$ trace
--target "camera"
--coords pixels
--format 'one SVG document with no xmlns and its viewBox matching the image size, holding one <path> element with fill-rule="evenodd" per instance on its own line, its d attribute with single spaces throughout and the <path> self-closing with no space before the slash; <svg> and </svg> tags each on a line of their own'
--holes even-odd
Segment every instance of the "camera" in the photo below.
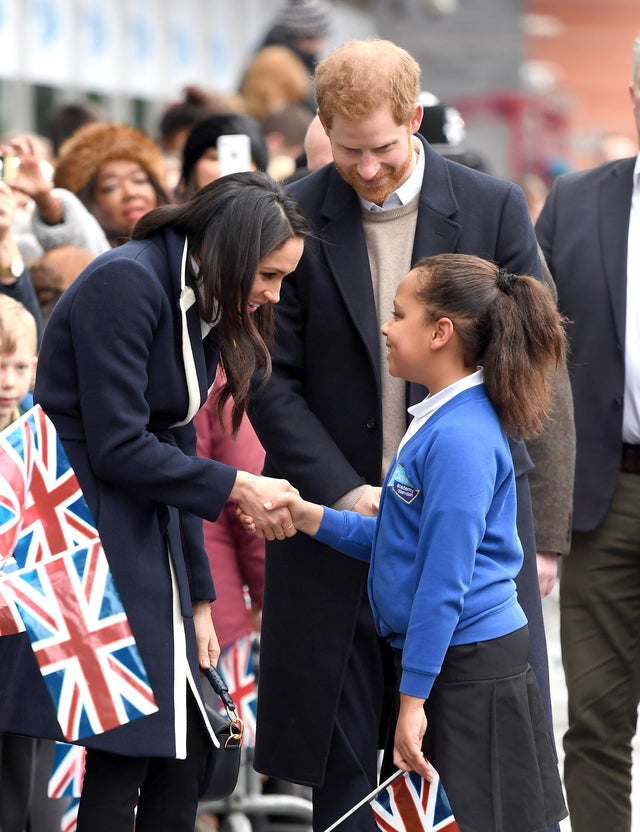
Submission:
<svg viewBox="0 0 640 832">
<path fill-rule="evenodd" d="M 9 181 L 13 180 L 17 173 L 17 168 L 19 164 L 19 159 L 14 154 L 0 154 L 0 178 Z"/>
</svg>

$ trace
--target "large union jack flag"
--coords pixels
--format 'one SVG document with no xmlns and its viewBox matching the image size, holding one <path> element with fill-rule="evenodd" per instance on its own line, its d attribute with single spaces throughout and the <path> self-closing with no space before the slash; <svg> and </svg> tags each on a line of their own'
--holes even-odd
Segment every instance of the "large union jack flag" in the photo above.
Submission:
<svg viewBox="0 0 640 832">
<path fill-rule="evenodd" d="M 116 588 L 93 519 L 54 428 L 40 407 L 36 406 L 0 434 L 0 635 L 26 630 L 42 674 L 57 710 L 58 721 L 66 739 L 71 741 L 102 732 L 158 710 L 148 678 Z"/>
<path fill-rule="evenodd" d="M 435 776 L 430 783 L 415 772 L 399 772 L 382 792 L 370 802 L 376 823 L 383 832 L 460 832 L 459 827 L 454 818 L 450 804 L 438 774 L 431 766 Z"/>
<path fill-rule="evenodd" d="M 222 651 L 218 663 L 217 669 L 227 685 L 230 694 L 236 705 L 238 714 L 244 726 L 242 747 L 253 747 L 255 743 L 257 702 L 253 655 L 254 636 L 248 635 L 240 638 Z M 220 703 L 220 712 L 224 713 L 224 705 Z"/>
<path fill-rule="evenodd" d="M 156 711 L 157 707 L 125 613 L 116 590 L 100 541 L 96 540 L 87 547 L 41 562 L 31 569 L 22 569 L 9 573 L 6 579 L 7 589 L 24 623 L 39 667 L 57 709 L 58 720 L 65 738 L 73 740 L 99 733 Z"/>
</svg>

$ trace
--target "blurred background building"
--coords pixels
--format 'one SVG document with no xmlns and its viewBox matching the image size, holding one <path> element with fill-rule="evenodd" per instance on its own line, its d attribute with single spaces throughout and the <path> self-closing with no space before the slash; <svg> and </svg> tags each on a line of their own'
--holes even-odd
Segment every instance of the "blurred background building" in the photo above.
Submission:
<svg viewBox="0 0 640 832">
<path fill-rule="evenodd" d="M 640 31 L 639 0 L 333 0 L 335 16 L 325 50 L 354 37 L 380 36 L 390 38 L 410 50 L 423 66 L 423 87 L 460 111 L 466 124 L 466 145 L 482 157 L 491 173 L 510 178 L 533 171 L 548 179 L 563 170 L 598 163 L 610 147 L 635 139 L 627 89 L 632 41 Z M 0 0 L 0 131 L 42 131 L 47 111 L 56 104 L 87 98 L 99 105 L 107 117 L 127 121 L 153 134 L 162 108 L 189 84 L 199 84 L 219 92 L 235 92 L 243 70 L 285 0 Z"/>
</svg>

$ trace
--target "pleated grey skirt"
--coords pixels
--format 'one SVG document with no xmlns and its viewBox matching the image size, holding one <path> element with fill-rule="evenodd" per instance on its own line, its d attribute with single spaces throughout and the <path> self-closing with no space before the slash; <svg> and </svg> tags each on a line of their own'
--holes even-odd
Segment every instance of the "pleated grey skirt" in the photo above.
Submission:
<svg viewBox="0 0 640 832">
<path fill-rule="evenodd" d="M 567 817 L 554 743 L 534 673 L 528 663 L 528 627 L 497 639 L 449 648 L 442 669 L 425 704 L 428 725 L 423 744 L 423 752 L 439 773 L 461 832 L 546 832 L 547 827 Z M 393 726 L 385 750 L 382 777 L 392 770 Z M 401 653 L 395 650 L 398 670 Z"/>
</svg>

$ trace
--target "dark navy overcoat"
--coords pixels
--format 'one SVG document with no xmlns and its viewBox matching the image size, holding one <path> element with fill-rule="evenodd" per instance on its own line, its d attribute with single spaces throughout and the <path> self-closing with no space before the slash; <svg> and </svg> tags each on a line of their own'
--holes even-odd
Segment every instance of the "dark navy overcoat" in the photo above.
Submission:
<svg viewBox="0 0 640 832">
<path fill-rule="evenodd" d="M 214 521 L 227 499 L 235 479 L 236 469 L 196 456 L 195 432 L 190 420 L 206 398 L 218 360 L 217 331 L 202 329 L 192 290 L 183 286 L 186 257 L 185 237 L 168 228 L 143 241 L 132 241 L 95 259 L 63 295 L 48 322 L 41 349 L 34 397 L 53 421 L 91 509 L 159 708 L 158 712 L 81 742 L 87 746 L 130 755 L 180 756 L 185 733 L 184 706 L 187 684 L 198 692 L 200 688 L 191 601 L 214 599 L 214 589 L 202 536 L 202 517 Z M 61 739 L 52 705 L 25 636 L 0 637 L 0 730 Z"/>
</svg>

